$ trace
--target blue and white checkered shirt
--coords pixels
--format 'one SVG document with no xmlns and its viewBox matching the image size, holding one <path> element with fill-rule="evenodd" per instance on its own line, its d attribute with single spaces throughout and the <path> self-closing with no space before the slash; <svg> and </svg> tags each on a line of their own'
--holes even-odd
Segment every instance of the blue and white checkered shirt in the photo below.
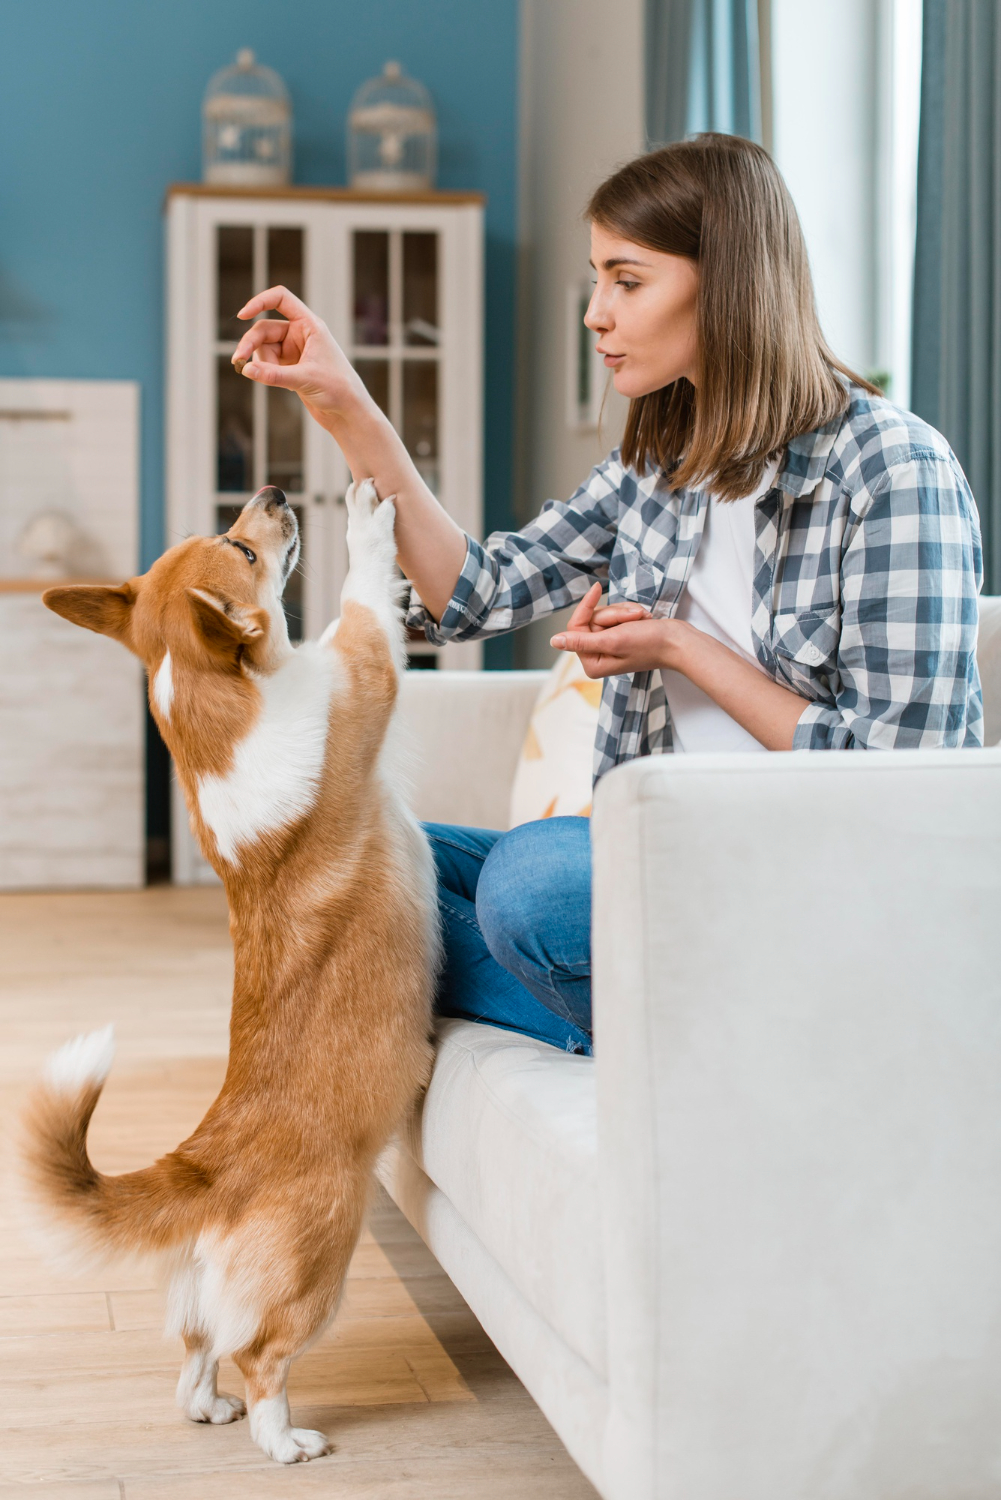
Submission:
<svg viewBox="0 0 1001 1500">
<path fill-rule="evenodd" d="M 917 418 L 853 386 L 846 415 L 787 444 L 773 488 L 756 502 L 751 626 L 756 660 L 769 676 L 805 699 L 793 742 L 797 749 L 891 749 L 982 745 L 983 715 L 976 654 L 982 556 L 978 512 L 963 472 L 943 436 Z M 606 583 L 609 601 L 639 601 L 659 616 L 673 616 L 699 548 L 710 491 L 670 488 L 660 470 L 643 477 L 622 465 L 617 449 L 597 467 L 567 503 L 549 501 L 537 518 L 519 531 L 493 533 L 483 545 L 469 538 L 465 565 L 438 626 L 413 592 L 407 621 L 435 643 L 500 635 L 579 600 L 596 579 Z M 673 749 L 669 709 L 659 671 L 605 678 L 595 748 L 595 777 L 626 760 Z"/>
</svg>

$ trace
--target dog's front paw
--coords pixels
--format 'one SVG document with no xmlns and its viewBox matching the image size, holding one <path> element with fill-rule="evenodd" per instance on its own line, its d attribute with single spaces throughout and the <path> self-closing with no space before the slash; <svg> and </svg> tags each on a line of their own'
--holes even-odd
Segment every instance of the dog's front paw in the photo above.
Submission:
<svg viewBox="0 0 1001 1500">
<path fill-rule="evenodd" d="M 395 509 L 392 496 L 380 502 L 373 482 L 365 479 L 350 487 L 345 497 L 348 514 L 347 541 L 349 569 L 342 592 L 342 604 L 352 600 L 372 610 L 389 638 L 397 670 L 402 670 L 406 663 L 405 646 L 399 602 L 403 579 L 397 566 L 395 534 Z"/>
<path fill-rule="evenodd" d="M 290 1428 L 283 1432 L 275 1434 L 266 1441 L 258 1440 L 267 1455 L 279 1463 L 288 1464 L 304 1462 L 324 1456 L 334 1451 L 334 1444 L 321 1432 L 308 1429 Z"/>
<path fill-rule="evenodd" d="M 395 507 L 392 496 L 380 502 L 374 482 L 369 479 L 352 484 L 346 491 L 345 502 L 348 518 L 348 539 L 349 545 L 374 541 L 388 542 L 393 540 L 395 525 Z"/>
</svg>

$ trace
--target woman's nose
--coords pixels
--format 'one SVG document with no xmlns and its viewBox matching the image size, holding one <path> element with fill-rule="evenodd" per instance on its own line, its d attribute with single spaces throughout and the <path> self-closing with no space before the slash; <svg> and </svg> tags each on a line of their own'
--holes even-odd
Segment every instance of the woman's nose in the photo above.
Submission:
<svg viewBox="0 0 1001 1500">
<path fill-rule="evenodd" d="M 591 298 L 583 320 L 586 327 L 599 334 L 605 332 L 611 326 L 607 311 L 602 305 L 602 300 L 597 290 Z"/>
</svg>

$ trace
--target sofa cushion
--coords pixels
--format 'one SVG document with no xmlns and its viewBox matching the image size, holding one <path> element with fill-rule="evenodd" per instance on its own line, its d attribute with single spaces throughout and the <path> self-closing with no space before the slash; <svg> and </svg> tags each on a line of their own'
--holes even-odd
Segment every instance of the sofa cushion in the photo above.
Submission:
<svg viewBox="0 0 1001 1500">
<path fill-rule="evenodd" d="M 532 712 L 512 786 L 509 822 L 510 827 L 553 816 L 590 816 L 592 796 L 592 768 L 602 683 L 588 679 L 577 655 L 563 653 L 544 680 Z"/>
<path fill-rule="evenodd" d="M 507 1030 L 452 1019 L 440 1022 L 437 1062 L 422 1108 L 412 1122 L 404 1144 L 536 1311 L 600 1376 L 606 1373 L 605 1293 L 597 1176 L 597 1133 L 593 1059 L 568 1054 Z"/>
</svg>

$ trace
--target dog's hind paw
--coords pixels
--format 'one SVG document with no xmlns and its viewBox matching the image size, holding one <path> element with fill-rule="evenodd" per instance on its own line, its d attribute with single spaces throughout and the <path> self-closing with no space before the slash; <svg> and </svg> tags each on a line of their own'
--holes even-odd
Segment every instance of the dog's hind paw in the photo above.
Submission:
<svg viewBox="0 0 1001 1500">
<path fill-rule="evenodd" d="M 186 1408 L 186 1414 L 191 1420 L 216 1425 L 223 1425 L 237 1420 L 246 1414 L 246 1404 L 239 1398 L 220 1393 L 207 1398 L 197 1394 Z"/>
</svg>

